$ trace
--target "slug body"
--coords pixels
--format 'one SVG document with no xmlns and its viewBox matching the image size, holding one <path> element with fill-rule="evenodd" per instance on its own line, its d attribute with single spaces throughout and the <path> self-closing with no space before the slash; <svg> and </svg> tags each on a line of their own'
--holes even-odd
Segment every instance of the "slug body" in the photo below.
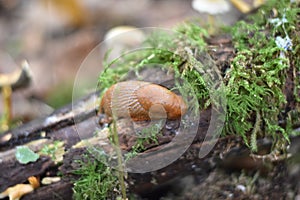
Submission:
<svg viewBox="0 0 300 200">
<path fill-rule="evenodd" d="M 169 90 L 168 89 L 156 84 L 140 81 L 127 81 L 118 83 L 110 87 L 104 94 L 101 100 L 99 112 L 107 114 L 106 115 L 112 118 L 113 114 L 116 118 L 130 118 L 134 121 L 144 121 L 152 119 L 177 119 L 181 117 L 187 111 L 187 107 L 181 96 L 179 96 Z"/>
</svg>

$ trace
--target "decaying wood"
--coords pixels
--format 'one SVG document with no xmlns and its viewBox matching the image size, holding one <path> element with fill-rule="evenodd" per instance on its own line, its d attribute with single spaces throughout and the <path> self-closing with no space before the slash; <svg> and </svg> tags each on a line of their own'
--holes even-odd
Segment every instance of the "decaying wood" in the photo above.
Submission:
<svg viewBox="0 0 300 200">
<path fill-rule="evenodd" d="M 50 185 L 41 187 L 37 189 L 32 193 L 27 195 L 22 199 L 71 199 L 72 195 L 72 182 L 76 177 L 73 172 L 78 166 L 75 161 L 81 159 L 86 150 L 85 148 L 73 148 L 81 139 L 87 139 L 93 135 L 95 130 L 101 128 L 98 126 L 95 106 L 95 102 L 97 98 L 97 93 L 94 93 L 72 105 L 67 106 L 54 112 L 50 116 L 30 122 L 5 133 L 0 136 L 0 192 L 10 186 L 20 183 L 25 182 L 29 176 L 39 176 L 37 177 L 54 176 L 58 171 L 63 174 L 63 178 L 60 182 Z M 199 158 L 199 150 L 205 143 L 201 144 L 209 124 L 210 116 L 210 110 L 208 109 L 202 113 L 199 123 L 198 133 L 193 143 L 181 157 L 169 165 L 156 171 L 144 173 L 129 173 L 127 180 L 129 191 L 148 197 L 172 186 L 181 177 L 187 175 L 196 174 L 201 179 L 205 179 L 210 171 L 217 167 L 223 167 L 230 169 L 250 167 L 252 169 L 259 169 L 263 168 L 264 164 L 261 160 L 250 157 L 250 153 L 248 149 L 241 145 L 241 138 L 233 137 L 228 136 L 218 140 L 213 151 L 203 158 Z M 64 141 L 66 153 L 62 165 L 57 165 L 48 157 L 42 157 L 36 162 L 25 165 L 18 163 L 14 156 L 14 149 L 19 145 L 23 145 L 38 139 L 45 139 L 40 146 L 47 144 L 47 142 L 57 140 Z M 229 36 L 219 36 L 208 41 L 210 45 L 210 54 L 217 62 L 217 64 L 223 72 L 228 68 L 231 60 L 234 56 L 234 50 Z M 177 150 L 177 146 L 171 146 L 164 151 L 151 154 L 152 151 L 162 147 L 172 140 L 172 137 L 165 136 L 159 139 L 159 143 L 154 146 L 149 146 L 148 151 L 139 155 L 150 163 L 161 158 L 167 157 L 172 154 Z M 132 142 L 129 137 L 120 138 L 122 147 L 128 150 L 132 146 Z M 270 151 L 271 143 L 264 141 L 259 146 L 260 150 L 266 152 Z M 292 140 L 293 151 L 298 152 L 293 149 L 299 149 L 299 139 Z M 95 143 L 108 143 L 107 137 L 101 136 Z M 127 131 L 128 127 L 126 123 L 120 125 L 121 132 Z M 235 165 L 237 160 L 240 165 Z M 84 135 L 77 134 L 84 132 Z M 92 144 L 94 141 L 88 141 Z M 107 145 L 108 150 L 111 148 Z"/>
<path fill-rule="evenodd" d="M 61 182 L 57 183 L 44 187 L 42 187 L 32 193 L 29 194 L 23 197 L 22 200 L 42 199 L 46 200 L 67 199 L 72 199 L 72 183 L 68 182 L 60 181 Z"/>
</svg>

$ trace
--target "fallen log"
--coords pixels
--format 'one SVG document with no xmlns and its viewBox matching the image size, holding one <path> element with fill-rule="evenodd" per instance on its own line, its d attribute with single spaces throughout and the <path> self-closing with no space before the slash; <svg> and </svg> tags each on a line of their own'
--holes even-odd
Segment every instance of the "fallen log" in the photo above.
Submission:
<svg viewBox="0 0 300 200">
<path fill-rule="evenodd" d="M 0 136 L 0 171 L 0 191 L 19 183 L 24 183 L 30 175 L 42 178 L 48 176 L 56 176 L 62 173 L 62 181 L 49 185 L 43 185 L 31 193 L 23 197 L 23 199 L 72 199 L 72 193 L 73 182 L 79 176 L 73 173 L 79 167 L 76 160 L 83 160 L 83 155 L 88 153 L 86 147 L 80 142 L 84 140 L 93 145 L 99 145 L 108 152 L 113 151 L 107 136 L 107 131 L 101 129 L 98 124 L 98 119 L 96 115 L 95 102 L 99 93 L 94 93 L 72 105 L 67 106 L 57 110 L 49 116 L 27 123 L 7 132 Z M 258 156 L 252 156 L 248 148 L 242 144 L 242 138 L 235 136 L 224 136 L 217 140 L 214 149 L 204 157 L 199 158 L 199 149 L 211 143 L 202 143 L 209 125 L 211 108 L 206 110 L 202 111 L 199 123 L 195 125 L 197 132 L 196 137 L 183 133 L 179 141 L 192 140 L 193 142 L 179 158 L 175 159 L 168 165 L 153 171 L 134 171 L 140 173 L 128 173 L 127 181 L 129 193 L 138 194 L 140 198 L 157 199 L 177 189 L 176 185 L 184 184 L 184 178 L 193 177 L 192 185 L 198 185 L 202 187 L 206 180 L 220 169 L 224 169 L 230 171 L 246 169 L 250 171 L 260 171 L 270 178 L 282 168 L 282 174 L 273 177 L 277 180 L 267 188 L 271 193 L 273 186 L 278 186 L 278 181 L 287 184 L 278 189 L 276 194 L 284 194 L 290 186 L 296 191 L 300 186 L 293 184 L 293 177 L 299 176 L 299 169 L 295 169 L 290 175 L 287 171 L 288 167 L 294 167 L 285 163 L 286 158 L 275 158 L 271 150 L 272 142 L 263 140 L 258 143 Z M 180 145 L 169 145 L 175 135 L 167 133 L 160 137 L 155 145 L 149 145 L 146 150 L 129 161 L 126 166 L 129 170 L 133 168 L 142 169 L 145 165 L 161 161 L 161 167 L 165 162 L 164 158 L 169 158 L 176 154 L 181 154 L 178 150 Z M 36 147 L 36 152 L 46 145 L 57 140 L 64 142 L 65 155 L 62 163 L 56 163 L 48 157 L 42 157 L 36 162 L 24 165 L 19 163 L 14 156 L 16 145 L 30 145 L 29 142 L 42 140 Z M 223 75 L 234 57 L 235 52 L 229 35 L 208 38 L 209 54 L 216 62 Z M 132 141 L 129 132 L 131 127 L 125 122 L 120 122 L 118 126 L 120 137 L 121 147 L 124 151 L 132 148 Z M 290 158 L 296 158 L 299 147 L 299 137 L 294 137 L 291 142 Z M 100 128 L 100 137 L 89 139 Z M 291 92 L 291 88 L 287 86 L 287 92 Z M 141 158 L 145 163 L 136 161 Z M 270 167 L 266 168 L 266 162 Z M 145 72 L 145 76 L 150 75 Z"/>
</svg>

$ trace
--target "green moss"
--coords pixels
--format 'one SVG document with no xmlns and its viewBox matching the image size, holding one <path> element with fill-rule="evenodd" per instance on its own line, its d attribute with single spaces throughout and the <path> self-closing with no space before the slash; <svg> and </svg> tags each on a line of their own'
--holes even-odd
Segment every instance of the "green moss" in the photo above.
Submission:
<svg viewBox="0 0 300 200">
<path fill-rule="evenodd" d="M 136 140 L 134 145 L 132 147 L 131 151 L 130 151 L 125 155 L 126 159 L 127 160 L 138 155 L 138 153 L 142 152 L 147 149 L 146 148 L 145 146 L 149 144 L 154 144 L 158 145 L 158 138 L 160 134 L 161 136 L 161 129 L 162 125 L 162 121 L 151 125 L 147 127 L 142 129 L 138 134 L 137 140 Z"/>
<path fill-rule="evenodd" d="M 99 159 L 92 160 L 88 155 L 84 156 L 85 161 L 77 161 L 82 166 L 73 173 L 80 175 L 80 178 L 74 182 L 74 186 L 73 189 L 74 193 L 73 198 L 79 200 L 98 200 L 113 199 L 116 195 L 114 189 L 117 189 L 118 180 L 117 176 L 114 174 L 115 172 L 103 162 L 101 162 L 106 160 L 105 156 L 98 160 Z"/>
<path fill-rule="evenodd" d="M 56 163 L 60 162 L 64 159 L 62 157 L 64 153 L 64 143 L 65 142 L 56 140 L 52 143 L 44 146 L 40 151 L 39 154 L 47 156 L 50 156 L 52 160 Z"/>
<path fill-rule="evenodd" d="M 230 134 L 234 133 L 242 136 L 245 142 L 253 151 L 257 150 L 256 140 L 258 136 L 263 137 L 272 137 L 275 141 L 284 140 L 289 141 L 289 132 L 283 127 L 279 126 L 279 116 L 284 110 L 287 102 L 283 91 L 288 74 L 289 68 L 292 67 L 291 62 L 295 62 L 295 60 L 299 60 L 297 56 L 291 56 L 295 52 L 288 50 L 284 50 L 276 45 L 275 40 L 276 36 L 286 37 L 287 35 L 294 36 L 295 27 L 298 18 L 296 14 L 299 10 L 296 5 L 284 0 L 277 1 L 270 1 L 254 15 L 249 18 L 250 22 L 240 21 L 235 26 L 230 29 L 233 39 L 234 45 L 238 52 L 232 63 L 231 67 L 226 74 L 226 82 L 228 111 L 227 115 L 225 133 Z M 269 12 L 274 8 L 278 13 L 277 19 L 281 20 L 286 16 L 286 22 L 281 24 L 276 23 L 273 17 L 273 23 Z M 294 44 L 294 37 L 292 39 Z M 279 55 L 284 54 L 285 56 Z"/>
<path fill-rule="evenodd" d="M 197 48 L 199 50 L 204 50 L 207 45 L 205 39 L 206 38 L 209 36 L 207 30 L 201 27 L 195 22 L 193 23 L 183 23 L 174 29 L 183 35 L 178 35 L 182 38 L 180 39 L 185 39 L 185 45 L 187 45 L 193 48 Z"/>
</svg>

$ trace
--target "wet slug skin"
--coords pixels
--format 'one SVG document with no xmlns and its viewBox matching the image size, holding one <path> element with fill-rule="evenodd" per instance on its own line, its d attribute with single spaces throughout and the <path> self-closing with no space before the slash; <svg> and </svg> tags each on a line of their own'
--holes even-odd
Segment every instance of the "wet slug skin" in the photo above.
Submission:
<svg viewBox="0 0 300 200">
<path fill-rule="evenodd" d="M 147 82 L 139 81 L 127 81 L 125 82 L 120 82 L 110 87 L 104 94 L 101 100 L 99 111 L 100 114 L 105 114 L 109 117 L 115 116 L 117 118 L 130 118 L 134 121 L 144 121 L 152 119 L 161 119 L 165 118 L 173 120 L 179 118 L 186 113 L 187 107 L 182 97 L 174 93 L 166 88 L 159 85 Z"/>
</svg>

